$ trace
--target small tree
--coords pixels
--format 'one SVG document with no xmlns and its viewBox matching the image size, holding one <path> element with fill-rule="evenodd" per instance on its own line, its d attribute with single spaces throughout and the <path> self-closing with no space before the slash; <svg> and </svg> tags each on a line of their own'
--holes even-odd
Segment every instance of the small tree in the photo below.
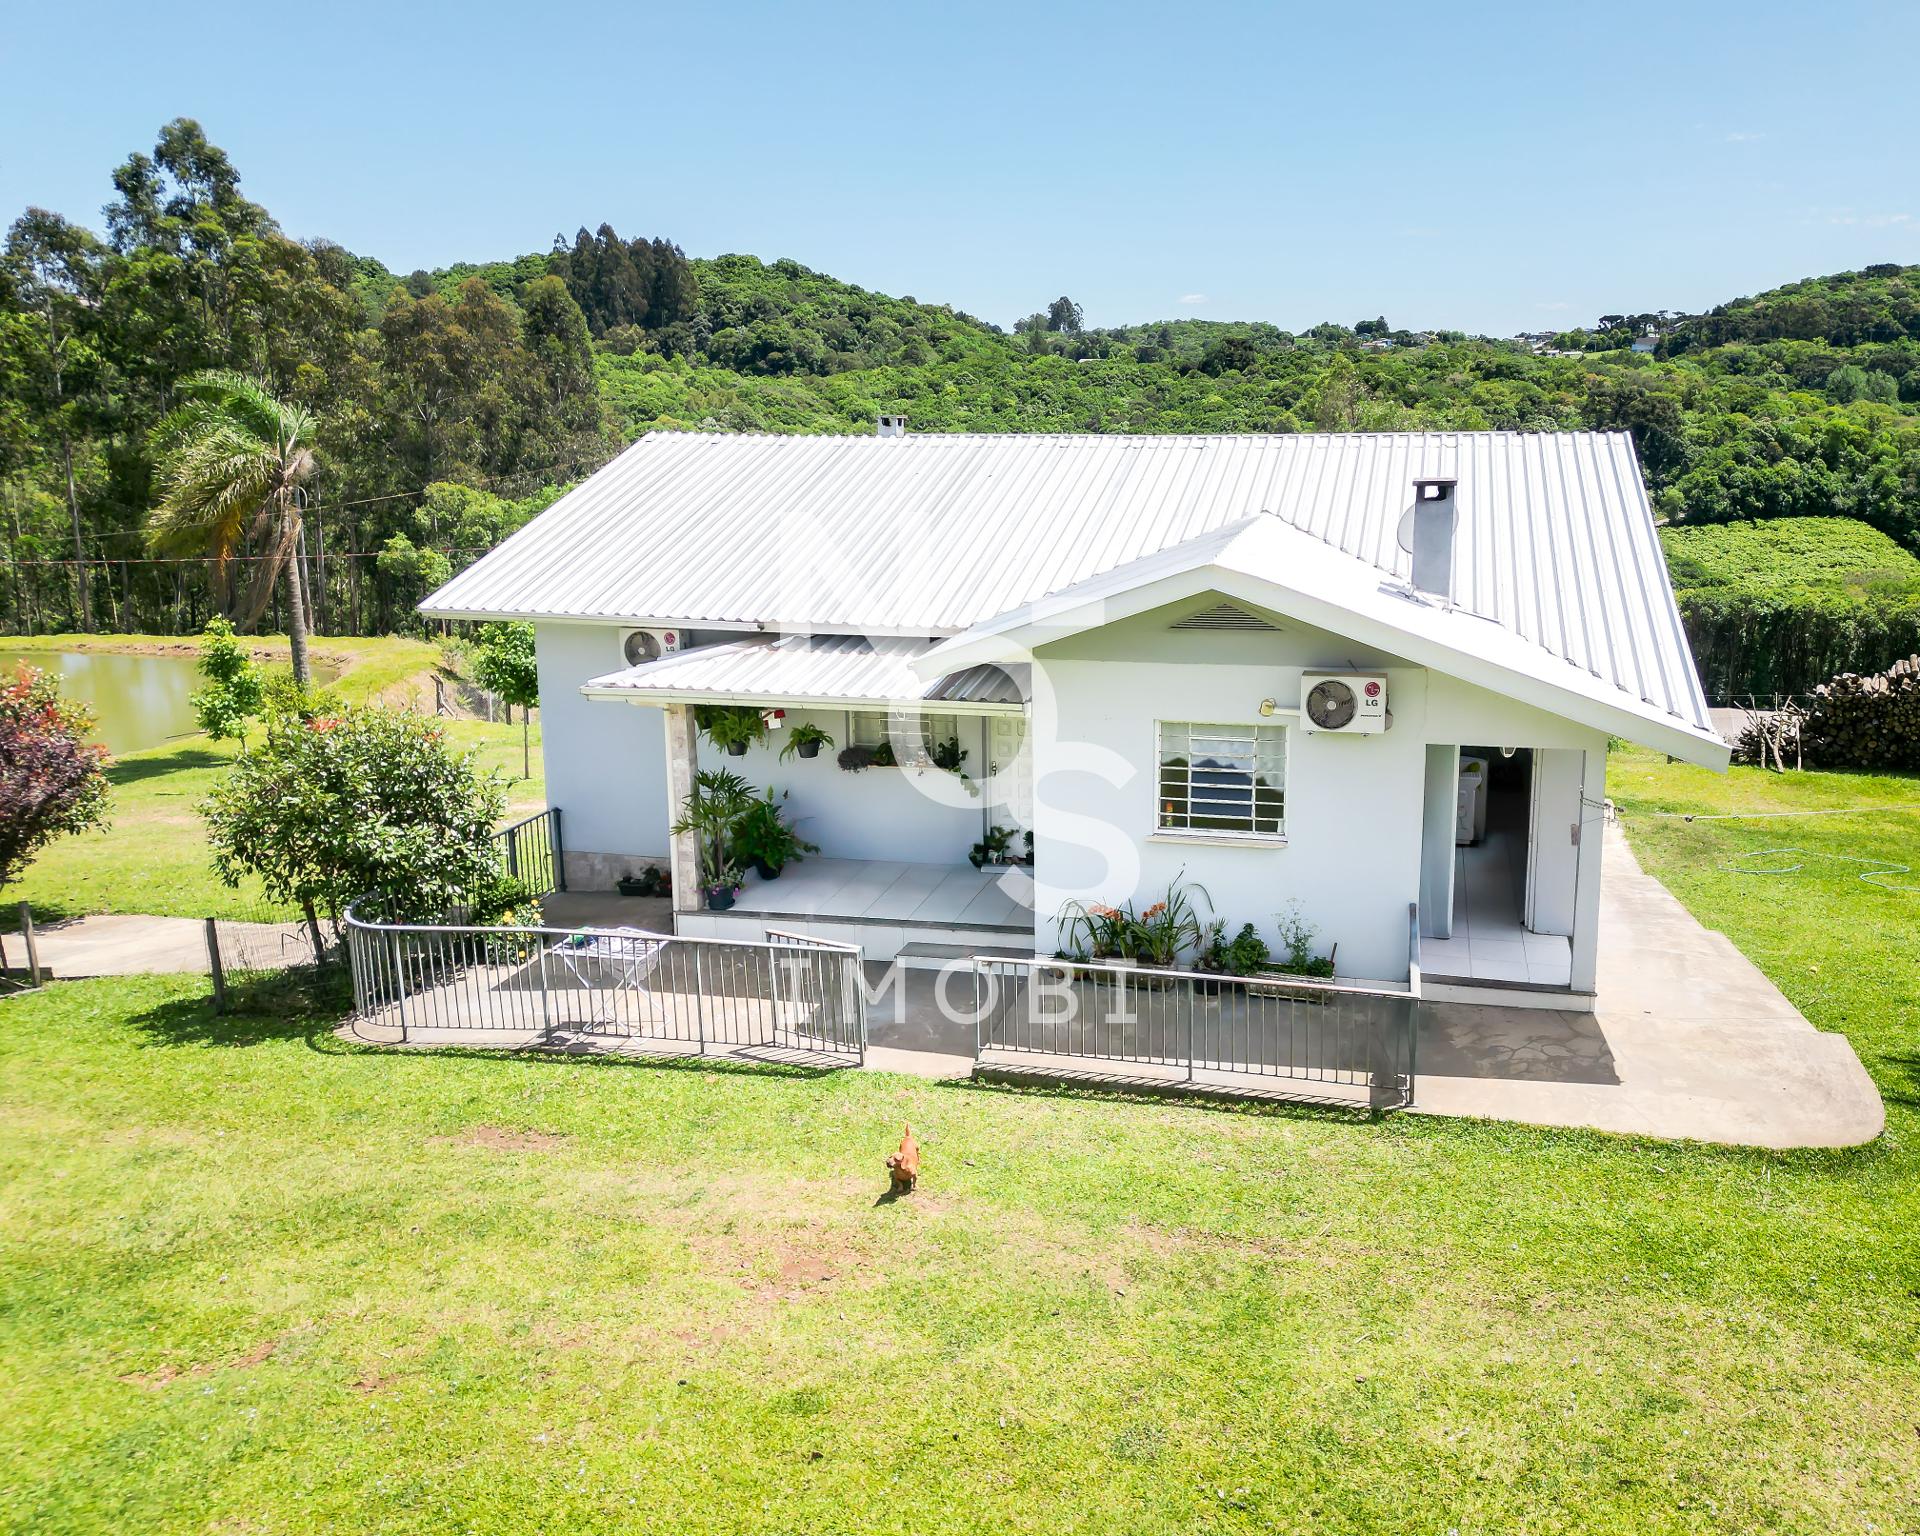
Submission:
<svg viewBox="0 0 1920 1536">
<path fill-rule="evenodd" d="M 57 679 L 23 664 L 0 685 L 0 888 L 16 878 L 44 846 L 55 838 L 106 824 L 109 790 L 102 768 L 105 750 L 87 741 L 94 724 L 89 711 L 61 698 Z"/>
<path fill-rule="evenodd" d="M 239 761 L 203 806 L 216 870 L 229 886 L 250 874 L 261 878 L 270 897 L 299 904 L 318 947 L 324 944 L 317 914 L 324 909 L 336 929 L 347 902 L 373 892 L 385 896 L 382 916 L 398 922 L 436 919 L 488 889 L 497 871 L 491 836 L 505 801 L 499 780 L 478 771 L 472 755 L 453 752 L 436 724 L 416 716 L 374 708 L 345 707 L 308 718 L 286 712 L 270 717 L 264 743 Z"/>
<path fill-rule="evenodd" d="M 233 626 L 226 619 L 215 617 L 206 624 L 197 665 L 209 686 L 193 694 L 190 701 L 201 729 L 215 740 L 243 738 L 247 722 L 261 713 L 266 696 L 261 671 L 235 637 Z"/>
<path fill-rule="evenodd" d="M 510 710 L 515 704 L 522 708 L 523 738 L 523 778 L 530 778 L 529 710 L 538 704 L 539 696 L 534 627 L 525 621 L 485 624 L 476 635 L 475 673 L 480 685 L 501 697 Z"/>
</svg>

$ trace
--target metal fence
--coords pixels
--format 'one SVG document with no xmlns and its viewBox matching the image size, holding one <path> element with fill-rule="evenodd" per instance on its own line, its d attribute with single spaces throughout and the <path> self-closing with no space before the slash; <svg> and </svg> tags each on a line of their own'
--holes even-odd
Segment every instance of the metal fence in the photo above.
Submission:
<svg viewBox="0 0 1920 1536">
<path fill-rule="evenodd" d="M 594 1047 L 846 1065 L 864 1061 L 866 1024 L 858 948 L 785 938 L 764 942 L 703 939 L 616 929 L 389 924 L 371 920 L 356 902 L 347 913 L 347 947 L 354 987 L 356 1032 L 383 1043 Z"/>
<path fill-rule="evenodd" d="M 317 928 L 261 894 L 228 915 L 204 920 L 207 961 L 217 1001 L 225 1007 L 227 983 L 269 973 L 319 965 L 341 958 L 339 927 L 323 917 Z M 565 889 L 560 809 L 550 808 L 498 830 L 492 840 L 500 871 L 525 882 L 536 897 Z"/>
<path fill-rule="evenodd" d="M 1244 979 L 1215 974 L 1034 958 L 975 957 L 976 1069 L 1013 1068 L 1032 1075 L 1107 1079 L 1341 1101 L 1377 1108 L 1405 1107 L 1413 1102 L 1420 981 L 1417 911 L 1410 913 L 1409 983 L 1401 987 L 1268 974 Z"/>
<path fill-rule="evenodd" d="M 561 810 L 555 806 L 497 831 L 494 839 L 504 873 L 525 883 L 536 896 L 566 889 L 561 831 Z"/>
</svg>

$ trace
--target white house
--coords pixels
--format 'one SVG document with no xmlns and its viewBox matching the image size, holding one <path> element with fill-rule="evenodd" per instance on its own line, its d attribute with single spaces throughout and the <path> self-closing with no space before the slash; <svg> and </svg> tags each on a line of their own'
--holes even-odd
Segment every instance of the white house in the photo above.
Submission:
<svg viewBox="0 0 1920 1536">
<path fill-rule="evenodd" d="M 779 926 L 862 943 L 870 959 L 951 944 L 1055 951 L 1063 902 L 1152 902 L 1178 879 L 1203 890 L 1211 913 L 1275 937 L 1276 914 L 1296 911 L 1351 978 L 1406 979 L 1409 905 L 1417 902 L 1428 995 L 1582 1008 L 1593 994 L 1605 763 L 1614 736 L 1718 769 L 1725 766 L 1673 599 L 1631 442 L 1625 435 L 1472 433 L 1231 436 L 913 435 L 889 418 L 874 438 L 651 434 L 422 604 L 433 617 L 530 619 L 537 627 L 549 801 L 563 809 L 570 883 L 608 887 L 620 872 L 671 859 L 680 931 L 712 934 Z M 696 768 L 720 763 L 779 791 L 818 853 L 769 882 L 748 876 L 731 911 L 704 911 L 690 842 L 667 831 Z M 766 740 L 725 758 L 693 723 L 697 705 L 750 706 L 771 722 Z M 969 852 L 995 827 L 1031 834 L 1031 863 L 974 869 Z M 885 740 L 900 766 L 842 769 L 840 750 Z M 836 744 L 809 760 L 784 749 L 798 724 L 821 725 Z M 948 741 L 964 749 L 966 782 L 929 760 Z"/>
</svg>

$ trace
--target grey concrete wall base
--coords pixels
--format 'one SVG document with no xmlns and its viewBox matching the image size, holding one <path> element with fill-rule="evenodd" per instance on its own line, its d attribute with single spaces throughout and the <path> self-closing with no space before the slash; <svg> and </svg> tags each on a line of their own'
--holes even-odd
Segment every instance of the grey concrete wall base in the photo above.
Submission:
<svg viewBox="0 0 1920 1536">
<path fill-rule="evenodd" d="M 614 889 L 620 877 L 627 874 L 640 875 L 649 864 L 666 869 L 668 861 L 666 853 L 648 854 L 608 853 L 568 848 L 563 855 L 568 890 L 589 891 Z"/>
</svg>

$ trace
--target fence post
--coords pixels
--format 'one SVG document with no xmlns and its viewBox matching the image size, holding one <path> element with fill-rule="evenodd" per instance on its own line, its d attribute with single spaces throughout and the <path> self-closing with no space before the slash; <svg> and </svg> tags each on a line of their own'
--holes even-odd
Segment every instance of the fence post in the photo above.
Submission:
<svg viewBox="0 0 1920 1536">
<path fill-rule="evenodd" d="M 706 993 L 704 977 L 703 946 L 694 945 L 694 956 L 696 979 L 695 995 L 698 1054 L 706 1054 L 706 1034 L 705 1027 Z"/>
<path fill-rule="evenodd" d="M 547 958 L 548 948 L 543 935 L 536 934 L 536 941 L 538 945 L 540 960 L 539 970 L 540 974 L 543 1029 L 543 1043 L 551 1044 L 552 1034 L 552 1024 L 550 1011 Z"/>
<path fill-rule="evenodd" d="M 566 892 L 567 886 L 565 873 L 560 808 L 551 806 L 548 811 L 549 830 L 554 883 L 555 890 L 561 893 Z"/>
<path fill-rule="evenodd" d="M 21 901 L 18 907 L 20 925 L 26 952 L 30 985 L 36 988 L 41 985 L 42 975 L 38 957 L 36 935 L 30 905 L 27 901 Z"/>
<path fill-rule="evenodd" d="M 209 917 L 204 920 L 204 932 L 210 967 L 215 1011 L 224 1014 L 227 1006 L 227 994 L 215 918 Z"/>
</svg>

